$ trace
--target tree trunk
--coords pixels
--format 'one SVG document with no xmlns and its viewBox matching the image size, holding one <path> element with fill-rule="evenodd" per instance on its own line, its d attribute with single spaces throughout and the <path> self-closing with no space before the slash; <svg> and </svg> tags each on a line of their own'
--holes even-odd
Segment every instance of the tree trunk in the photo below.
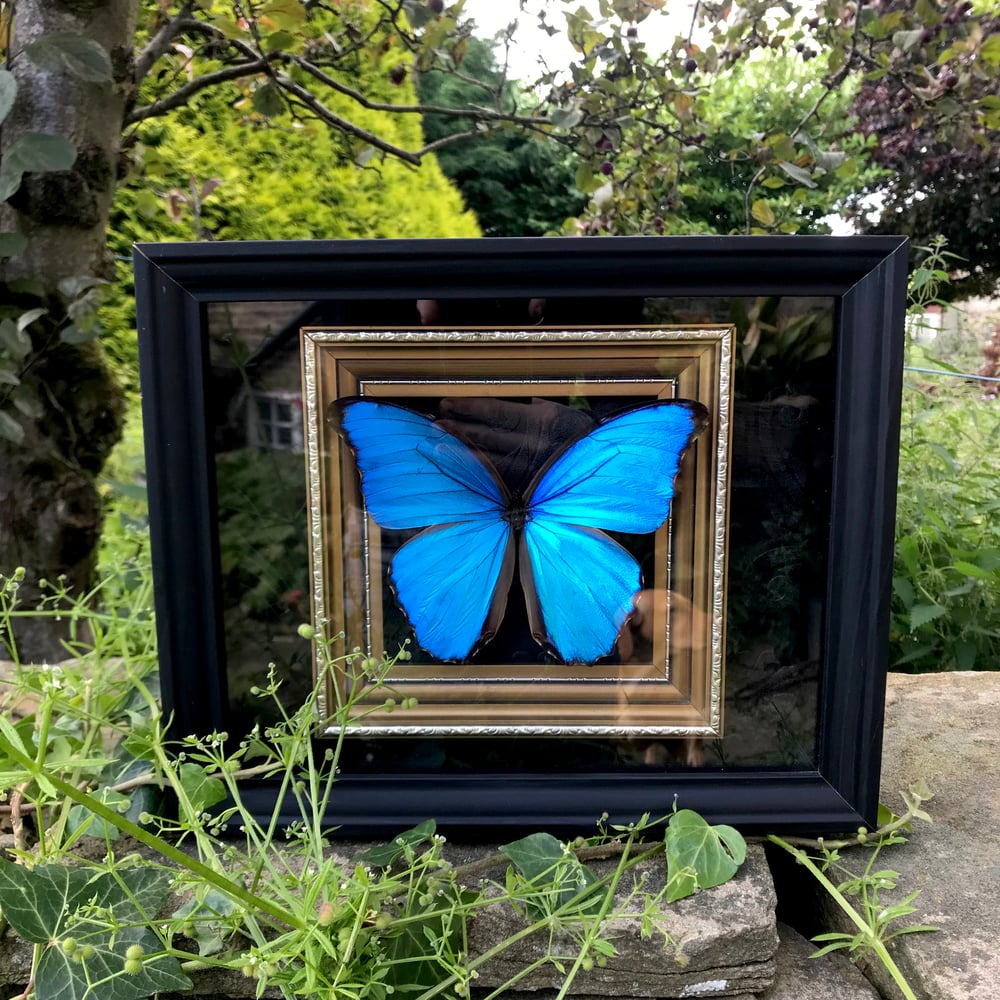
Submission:
<svg viewBox="0 0 1000 1000">
<path fill-rule="evenodd" d="M 32 349 L 13 372 L 22 382 L 21 407 L 13 409 L 9 387 L 0 385 L 0 405 L 25 431 L 19 443 L 0 437 L 0 573 L 24 566 L 27 574 L 19 596 L 29 606 L 41 593 L 40 580 L 63 577 L 74 592 L 83 593 L 92 581 L 103 513 L 95 479 L 120 434 L 125 400 L 104 359 L 99 341 L 62 343 L 58 332 L 66 325 L 67 279 L 87 276 L 108 279 L 114 277 L 105 242 L 109 211 L 117 179 L 122 125 L 126 108 L 132 97 L 133 51 L 137 4 L 134 0 L 17 0 L 7 66 L 18 82 L 17 99 L 0 135 L 0 159 L 18 138 L 28 132 L 62 135 L 72 142 L 78 154 L 71 170 L 25 175 L 19 190 L 0 209 L 0 231 L 21 233 L 28 240 L 27 250 L 0 265 L 0 302 L 4 316 L 13 318 L 41 305 L 49 312 L 29 328 Z M 54 32 L 67 32 L 99 42 L 111 55 L 114 84 L 85 82 L 67 71 L 42 69 L 20 52 L 27 43 Z M 43 660 L 66 657 L 59 634 L 50 622 L 32 624 L 28 619 L 16 636 L 21 659 Z"/>
</svg>

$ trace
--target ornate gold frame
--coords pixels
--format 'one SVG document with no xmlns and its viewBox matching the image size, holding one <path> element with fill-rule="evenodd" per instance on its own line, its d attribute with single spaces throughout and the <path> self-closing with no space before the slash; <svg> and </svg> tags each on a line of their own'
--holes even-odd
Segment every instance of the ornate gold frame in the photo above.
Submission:
<svg viewBox="0 0 1000 1000">
<path fill-rule="evenodd" d="M 362 735 L 719 736 L 722 730 L 727 508 L 734 328 L 706 327 L 567 329 L 302 329 L 313 619 L 346 634 L 334 651 L 383 651 L 380 529 L 365 515 L 353 456 L 324 417 L 333 401 L 344 396 L 439 397 L 445 395 L 564 396 L 581 394 L 696 399 L 709 409 L 709 425 L 687 453 L 678 478 L 671 518 L 655 535 L 655 570 L 643 612 L 653 618 L 651 652 L 637 661 L 587 667 L 555 665 L 542 677 L 537 665 L 396 664 L 390 681 L 401 698 L 415 697 L 419 704 L 406 712 L 367 714 L 352 731 Z M 385 692 L 359 701 L 359 714 L 384 702 Z M 331 684 L 358 683 L 356 674 L 342 669 Z"/>
</svg>

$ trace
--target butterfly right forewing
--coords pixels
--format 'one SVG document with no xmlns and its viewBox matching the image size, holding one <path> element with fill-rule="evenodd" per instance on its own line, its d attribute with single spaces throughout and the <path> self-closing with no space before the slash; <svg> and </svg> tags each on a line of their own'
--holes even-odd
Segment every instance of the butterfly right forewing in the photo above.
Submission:
<svg viewBox="0 0 1000 1000">
<path fill-rule="evenodd" d="M 611 652 L 622 626 L 632 611 L 634 598 L 641 586 L 641 574 L 635 558 L 603 532 L 607 530 L 643 534 L 655 531 L 669 516 L 675 480 L 684 451 L 707 422 L 707 412 L 701 404 L 681 399 L 646 403 L 613 416 L 562 449 L 539 471 L 529 489 L 521 574 L 535 638 L 566 660 L 592 663 Z"/>
</svg>

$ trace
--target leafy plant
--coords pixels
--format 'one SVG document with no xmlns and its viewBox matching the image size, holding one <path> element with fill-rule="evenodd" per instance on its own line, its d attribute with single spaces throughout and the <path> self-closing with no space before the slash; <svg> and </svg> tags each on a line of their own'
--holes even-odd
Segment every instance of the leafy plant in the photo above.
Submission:
<svg viewBox="0 0 1000 1000">
<path fill-rule="evenodd" d="M 921 806 L 932 796 L 925 788 L 917 787 L 903 794 L 907 809 L 902 817 L 893 816 L 885 807 L 880 808 L 881 827 L 872 834 L 860 827 L 856 838 L 838 843 L 818 841 L 809 845 L 819 849 L 819 857 L 813 857 L 793 840 L 770 835 L 768 841 L 789 853 L 810 873 L 857 929 L 855 933 L 831 931 L 812 938 L 823 946 L 813 956 L 819 957 L 835 950 L 847 949 L 855 959 L 871 952 L 876 955 L 907 1000 L 918 998 L 887 950 L 887 943 L 898 936 L 937 930 L 933 926 L 922 924 L 898 926 L 897 922 L 916 912 L 912 904 L 921 893 L 918 889 L 896 903 L 886 902 L 881 894 L 896 889 L 900 873 L 887 869 L 876 868 L 879 854 L 885 847 L 906 843 L 901 831 L 910 829 L 912 819 L 931 820 Z M 872 845 L 873 849 L 861 874 L 855 874 L 843 864 L 839 851 L 846 846 Z M 836 883 L 828 876 L 837 872 L 843 879 Z"/>
<path fill-rule="evenodd" d="M 338 994 L 380 1000 L 397 991 L 427 1000 L 446 989 L 465 997 L 481 966 L 530 934 L 550 943 L 536 964 L 519 972 L 502 990 L 539 965 L 552 964 L 565 978 L 564 992 L 577 975 L 617 953 L 606 929 L 611 917 L 630 915 L 651 935 L 669 902 L 730 879 L 744 858 L 744 841 L 732 828 L 711 826 L 687 809 L 656 821 L 645 815 L 632 825 L 600 825 L 595 836 L 566 844 L 542 833 L 505 845 L 497 855 L 460 868 L 448 862 L 431 820 L 347 862 L 332 852 L 326 824 L 335 798 L 340 752 L 358 705 L 339 699 L 326 719 L 319 708 L 330 670 L 357 671 L 358 687 L 386 691 L 386 705 L 368 712 L 412 708 L 412 699 L 397 699 L 390 683 L 395 658 L 379 662 L 356 651 L 340 662 L 329 658 L 330 641 L 303 625 L 325 655 L 325 667 L 312 694 L 293 712 L 282 707 L 274 670 L 257 697 L 273 704 L 279 722 L 233 741 L 223 732 L 169 743 L 153 686 L 152 623 L 148 614 L 125 615 L 117 597 L 136 593 L 113 586 L 104 611 L 73 604 L 70 612 L 96 641 L 73 646 L 79 658 L 58 667 L 19 670 L 11 694 L 12 714 L 0 717 L 0 788 L 8 792 L 16 860 L 0 862 L 0 907 L 14 931 L 33 946 L 32 978 L 24 997 L 60 996 L 68 1000 L 138 1000 L 155 992 L 190 988 L 190 977 L 208 968 L 242 973 L 288 997 Z M 524 918 L 520 930 L 470 955 L 467 922 L 483 908 L 508 904 Z M 242 794 L 242 781 L 265 775 L 281 787 L 274 814 L 260 823 Z M 9 634 L 12 617 L 63 612 L 19 608 L 17 574 L 0 582 L 0 624 Z M 627 873 L 656 854 L 666 856 L 666 886 L 654 894 Z M 106 844 L 103 861 L 80 849 L 94 837 Z M 325 747 L 312 738 L 318 724 L 338 734 Z M 158 791 L 167 789 L 175 809 L 160 809 Z M 601 872 L 588 862 L 610 857 L 612 866 Z M 299 815 L 292 824 L 281 818 L 291 806 Z M 481 877 L 505 869 L 502 879 Z"/>
<path fill-rule="evenodd" d="M 1000 470 L 995 459 L 1000 445 L 1000 409 L 964 385 L 928 385 L 917 376 L 906 379 L 901 440 L 891 634 L 893 667 L 916 671 L 989 668 L 1000 665 Z"/>
<path fill-rule="evenodd" d="M 915 671 L 987 669 L 1000 664 L 1000 475 L 995 458 L 1000 446 L 1000 410 L 989 397 L 961 379 L 961 371 L 944 360 L 931 357 L 911 340 L 906 354 L 910 371 L 904 384 L 899 471 L 891 633 L 892 667 Z M 925 257 L 909 278 L 911 331 L 917 331 L 927 306 L 940 303 L 941 289 L 949 283 L 949 267 L 957 260 L 940 239 L 921 249 Z M 927 382 L 927 371 L 943 372 L 942 378 Z"/>
</svg>

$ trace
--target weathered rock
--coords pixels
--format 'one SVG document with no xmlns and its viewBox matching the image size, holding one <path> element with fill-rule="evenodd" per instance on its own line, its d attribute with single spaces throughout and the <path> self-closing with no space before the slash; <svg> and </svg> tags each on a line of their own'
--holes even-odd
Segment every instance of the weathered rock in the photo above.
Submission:
<svg viewBox="0 0 1000 1000">
<path fill-rule="evenodd" d="M 835 952 L 820 958 L 811 958 L 817 947 L 785 924 L 778 923 L 778 931 L 780 942 L 777 954 L 777 971 L 774 983 L 769 989 L 759 995 L 758 1000 L 879 1000 L 878 994 L 857 967 L 843 954 Z"/>
<path fill-rule="evenodd" d="M 934 823 L 916 822 L 907 844 L 883 850 L 878 865 L 901 873 L 893 902 L 918 889 L 922 892 L 913 905 L 918 909 L 905 923 L 936 925 L 939 931 L 901 936 L 890 943 L 890 952 L 917 995 L 938 1000 L 996 1000 L 1000 995 L 1000 846 L 996 832 L 1000 823 L 1000 672 L 957 672 L 927 675 L 889 675 L 881 788 L 882 801 L 898 812 L 902 807 L 899 792 L 923 780 L 935 795 L 926 808 Z M 902 996 L 879 961 L 867 957 L 859 965 L 887 1000 L 897 1000 Z M 855 932 L 832 902 L 820 896 L 826 928 Z M 846 860 L 859 871 L 868 859 L 863 852 L 850 852 Z"/>
<path fill-rule="evenodd" d="M 722 997 L 758 993 L 768 987 L 774 979 L 777 942 L 774 911 L 775 900 L 772 880 L 761 848 L 751 844 L 746 862 L 736 877 L 724 885 L 673 904 L 663 919 L 654 921 L 652 936 L 643 939 L 641 932 L 642 921 L 624 916 L 611 920 L 606 936 L 614 943 L 617 954 L 577 976 L 569 992 L 574 996 L 615 996 L 673 998 L 703 996 Z M 520 941 L 480 969 L 476 987 L 486 988 L 499 986 L 544 954 L 547 940 L 537 936 Z M 482 954 L 496 942 L 516 932 L 523 925 L 507 906 L 484 909 L 470 928 L 470 954 Z M 560 988 L 564 977 L 549 963 L 518 982 L 519 990 L 552 990 Z M 655 859 L 646 865 L 644 890 L 654 894 L 663 886 L 663 859 Z M 632 880 L 620 891 L 617 905 L 625 914 L 642 912 L 640 899 L 626 899 Z M 569 938 L 557 934 L 554 949 L 565 943 L 564 954 L 573 954 Z"/>
</svg>

